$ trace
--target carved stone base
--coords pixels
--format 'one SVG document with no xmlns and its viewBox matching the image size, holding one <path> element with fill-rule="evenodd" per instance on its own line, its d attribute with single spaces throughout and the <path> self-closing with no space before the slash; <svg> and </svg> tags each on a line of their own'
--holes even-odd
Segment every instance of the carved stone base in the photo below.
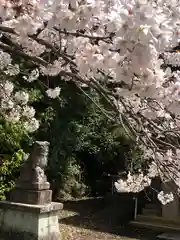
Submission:
<svg viewBox="0 0 180 240">
<path fill-rule="evenodd" d="M 46 205 L 41 206 L 24 204 L 2 201 L 0 201 L 0 221 L 1 225 L 0 232 L 0 239 L 7 240 L 61 240 L 58 220 L 59 212 L 64 206 L 60 203 L 53 203 Z"/>
<path fill-rule="evenodd" d="M 51 203 L 52 199 L 52 190 L 42 190 L 36 191 L 32 190 L 28 190 L 16 188 L 14 192 L 12 192 L 11 196 L 11 200 L 14 202 L 29 204 L 40 205 L 48 204 Z"/>
<path fill-rule="evenodd" d="M 34 183 L 22 181 L 17 181 L 16 183 L 16 187 L 19 188 L 25 189 L 36 190 L 48 190 L 50 188 L 50 184 L 49 182 L 39 183 Z"/>
</svg>

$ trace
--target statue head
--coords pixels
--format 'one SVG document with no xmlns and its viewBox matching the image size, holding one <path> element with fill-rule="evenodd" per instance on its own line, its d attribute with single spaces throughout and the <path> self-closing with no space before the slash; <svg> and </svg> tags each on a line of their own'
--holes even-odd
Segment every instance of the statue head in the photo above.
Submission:
<svg viewBox="0 0 180 240">
<path fill-rule="evenodd" d="M 30 158 L 31 156 L 31 161 L 32 161 L 34 166 L 38 166 L 42 168 L 43 169 L 47 166 L 48 158 L 49 148 L 49 144 L 50 146 L 49 142 L 45 141 L 36 141 L 33 147 L 33 148 Z"/>
</svg>

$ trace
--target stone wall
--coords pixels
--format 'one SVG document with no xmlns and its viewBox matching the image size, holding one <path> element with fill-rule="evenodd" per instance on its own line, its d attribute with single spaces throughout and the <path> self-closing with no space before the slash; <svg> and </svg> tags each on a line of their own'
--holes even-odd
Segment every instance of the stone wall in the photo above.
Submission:
<svg viewBox="0 0 180 240">
<path fill-rule="evenodd" d="M 60 209 L 62 209 L 62 203 L 52 203 L 45 206 L 29 205 L 17 203 L 4 202 L 0 202 L 0 239 L 7 240 L 17 240 L 15 239 L 22 240 L 59 240 L 60 236 L 58 220 L 58 214 Z"/>
</svg>

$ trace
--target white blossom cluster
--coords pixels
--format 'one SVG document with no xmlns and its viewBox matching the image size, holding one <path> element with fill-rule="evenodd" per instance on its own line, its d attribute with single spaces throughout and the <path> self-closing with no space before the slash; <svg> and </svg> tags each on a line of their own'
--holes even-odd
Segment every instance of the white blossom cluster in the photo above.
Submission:
<svg viewBox="0 0 180 240">
<path fill-rule="evenodd" d="M 60 94 L 61 89 L 59 87 L 55 87 L 57 88 L 51 89 L 49 88 L 46 92 L 49 97 L 55 99 L 53 98 L 57 98 Z"/>
<path fill-rule="evenodd" d="M 23 124 L 25 128 L 28 132 L 32 132 L 36 131 L 39 127 L 39 123 L 34 116 L 35 116 L 35 109 L 32 107 L 27 105 L 28 103 L 29 97 L 28 93 L 27 93 L 23 91 L 19 91 L 13 92 L 14 88 L 12 82 L 6 81 L 5 80 L 2 84 L 0 81 L 0 101 L 1 115 L 4 117 L 9 121 L 15 122 L 22 121 Z"/>
<path fill-rule="evenodd" d="M 151 183 L 151 179 L 146 176 L 142 173 L 131 175 L 129 172 L 126 180 L 123 180 L 121 179 L 116 182 L 115 181 L 115 186 L 118 191 L 121 192 L 132 192 L 136 193 L 141 191 L 146 187 L 148 187 Z"/>
<path fill-rule="evenodd" d="M 174 199 L 173 193 L 172 192 L 168 193 L 164 193 L 163 191 L 160 191 L 157 196 L 160 202 L 164 205 L 165 205 L 173 201 Z"/>
<path fill-rule="evenodd" d="M 8 76 L 13 76 L 18 74 L 19 70 L 18 65 L 12 65 L 11 63 L 11 59 L 10 55 L 6 53 L 1 51 L 0 54 L 0 67 L 2 72 L 4 69 L 5 77 L 1 73 L 0 88 L 0 105 L 1 115 L 7 119 L 8 121 L 19 122 L 17 121 L 22 121 L 26 130 L 29 132 L 32 132 L 38 129 L 39 125 L 39 123 L 35 118 L 35 110 L 34 108 L 27 105 L 29 100 L 29 96 L 26 92 L 19 90 L 21 91 L 14 91 L 14 85 L 12 81 L 7 80 Z"/>
<path fill-rule="evenodd" d="M 175 147 L 164 139 L 167 133 L 174 139 L 180 132 L 180 76 L 178 72 L 172 72 L 170 68 L 161 68 L 164 63 L 179 66 L 179 53 L 168 53 L 171 49 L 179 44 L 180 30 L 180 2 L 176 0 L 57 0 L 0 0 L 0 15 L 2 22 L 1 30 L 8 33 L 13 41 L 24 50 L 23 55 L 27 54 L 38 65 L 29 76 L 24 76 L 25 80 L 32 82 L 39 77 L 39 73 L 50 76 L 63 75 L 81 84 L 86 84 L 102 90 L 98 85 L 104 76 L 108 76 L 107 81 L 117 84 L 115 99 L 114 92 L 102 91 L 104 95 L 108 94 L 118 109 L 120 117 L 126 116 L 129 128 L 136 136 L 137 141 L 141 141 L 146 160 L 151 159 L 152 163 L 149 167 L 149 174 L 128 175 L 127 181 L 120 180 L 116 185 L 118 191 L 139 191 L 151 183 L 151 178 L 158 175 L 164 180 L 171 176 L 180 188 L 180 182 L 176 176 L 180 168 L 179 163 L 180 157 L 178 143 Z M 0 70 L 14 74 L 18 74 L 18 66 L 12 66 L 10 57 L 6 53 L 7 46 L 2 45 L 4 52 L 0 60 Z M 60 88 L 46 90 L 47 95 L 52 98 L 59 96 Z M 25 93 L 16 93 L 12 98 L 21 102 L 26 100 Z M 13 102 L 8 102 L 2 99 L 0 104 L 14 111 Z M 51 61 L 43 56 L 47 56 L 51 51 L 57 58 Z M 12 93 L 11 87 L 4 82 L 2 86 Z M 166 148 L 161 148 L 162 142 Z M 4 69 L 3 64 L 9 69 Z M 29 116 L 33 115 L 33 110 Z"/>
</svg>

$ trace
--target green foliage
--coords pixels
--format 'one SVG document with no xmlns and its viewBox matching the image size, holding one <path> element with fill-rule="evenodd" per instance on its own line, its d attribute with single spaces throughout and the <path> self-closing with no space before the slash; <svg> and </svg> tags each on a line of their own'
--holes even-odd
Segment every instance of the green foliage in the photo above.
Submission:
<svg viewBox="0 0 180 240">
<path fill-rule="evenodd" d="M 23 145 L 24 144 L 30 139 L 28 135 L 20 122 L 14 124 L 6 121 L 5 119 L 0 119 L 0 199 L 5 199 L 7 195 L 11 190 L 13 188 L 15 179 L 17 178 L 19 173 L 20 167 L 23 161 L 24 151 L 21 149 Z"/>
<path fill-rule="evenodd" d="M 88 97 L 73 83 L 69 81 L 67 82 L 62 79 L 54 78 L 52 84 L 57 84 L 61 87 L 61 99 L 50 99 L 42 92 L 42 86 L 39 82 L 33 83 L 23 83 L 30 96 L 30 102 L 36 110 L 36 115 L 42 124 L 36 135 L 29 136 L 23 128 L 21 123 L 12 124 L 5 121 L 4 119 L 0 119 L 0 168 L 0 198 L 4 199 L 14 186 L 14 181 L 18 176 L 20 167 L 23 162 L 23 150 L 29 152 L 28 146 L 36 139 L 50 141 L 50 148 L 49 165 L 47 171 L 48 177 L 54 191 L 55 197 L 58 196 L 65 199 L 81 197 L 87 194 L 101 194 L 109 189 L 104 180 L 103 175 L 105 173 L 116 174 L 125 169 L 136 171 L 144 166 L 142 154 L 138 149 L 134 147 L 134 143 L 125 132 L 122 126 L 116 125 L 101 112 L 105 103 L 95 92 L 89 89 L 84 90 Z M 18 89 L 21 79 L 17 79 L 17 89 Z M 107 113 L 108 105 L 106 109 L 106 114 L 112 114 L 109 109 Z M 51 88 L 56 86 L 50 85 Z M 42 78 L 41 81 L 46 82 Z"/>
<path fill-rule="evenodd" d="M 40 89 L 35 89 L 37 88 L 33 89 L 33 88 L 28 91 L 29 97 L 29 103 L 40 102 L 41 101 L 43 96 Z"/>
<path fill-rule="evenodd" d="M 142 150 L 140 150 L 136 145 L 134 148 L 134 145 L 126 155 L 126 169 L 132 173 L 136 173 L 140 171 L 138 170 L 146 170 L 146 162 L 144 160 L 143 155 L 144 155 Z"/>
<path fill-rule="evenodd" d="M 23 140 L 24 142 L 28 137 L 27 133 L 20 122 L 18 122 L 14 124 L 10 122 L 7 122 L 5 119 L 1 118 L 0 121 L 0 153 L 14 153 L 16 150 L 21 148 L 21 144 Z"/>
<path fill-rule="evenodd" d="M 1 154 L 0 157 L 0 162 L 1 160 L 0 167 L 0 198 L 1 200 L 5 200 L 8 193 L 13 189 L 15 181 L 19 174 L 20 168 L 23 162 L 24 157 L 24 153 L 22 149 L 20 149 L 11 156 L 7 154 Z"/>
<path fill-rule="evenodd" d="M 75 161 L 70 161 L 66 169 L 66 172 L 64 172 L 63 183 L 60 184 L 64 186 L 62 187 L 64 188 L 60 189 L 58 197 L 65 200 L 70 200 L 73 196 L 73 198 L 77 198 L 81 197 L 85 195 L 87 189 L 81 178 L 81 169 L 79 165 L 77 165 Z"/>
<path fill-rule="evenodd" d="M 75 84 L 71 83 L 61 82 L 61 101 L 55 119 L 53 120 L 47 137 L 51 144 L 49 163 L 48 176 L 53 188 L 57 195 L 64 198 L 68 198 L 83 195 L 89 193 L 102 191 L 103 180 L 103 173 L 109 173 L 116 174 L 120 171 L 125 168 L 125 153 L 129 151 L 130 147 L 133 143 L 125 133 L 124 129 L 120 126 L 117 126 L 103 114 L 101 110 L 102 104 L 101 100 L 98 95 L 89 89 L 86 91 L 89 95 L 100 107 L 98 107 L 78 89 Z"/>
</svg>

